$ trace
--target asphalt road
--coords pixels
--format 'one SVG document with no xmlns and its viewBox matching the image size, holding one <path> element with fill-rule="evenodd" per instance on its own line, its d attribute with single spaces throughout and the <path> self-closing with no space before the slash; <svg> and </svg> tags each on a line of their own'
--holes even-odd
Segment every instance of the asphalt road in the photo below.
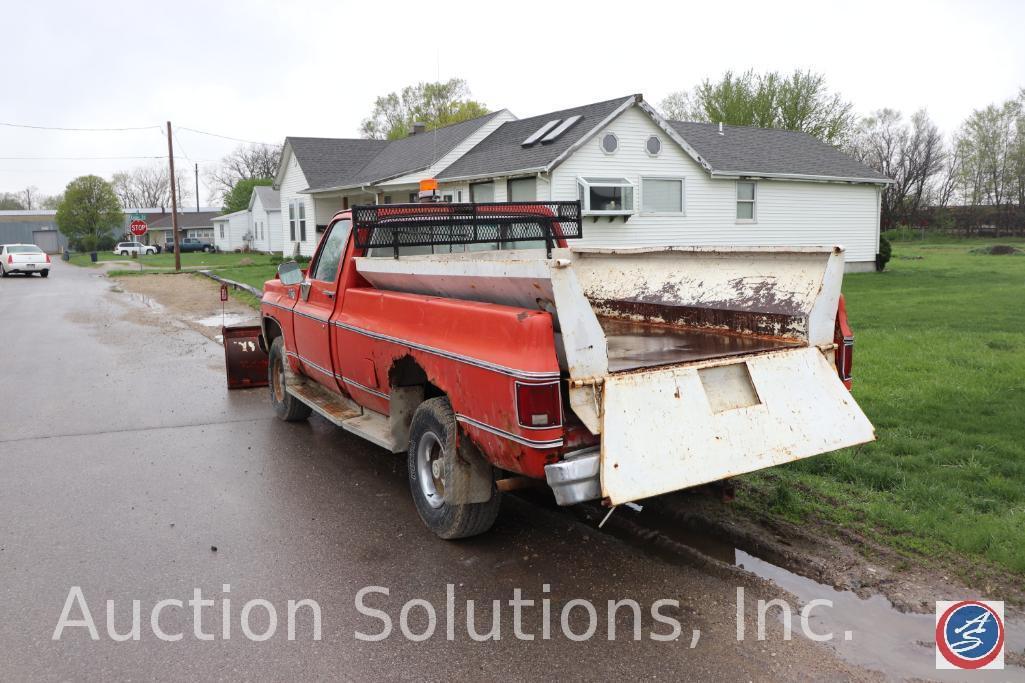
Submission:
<svg viewBox="0 0 1025 683">
<path fill-rule="evenodd" d="M 569 679 L 640 678 L 730 680 L 836 680 L 867 675 L 840 662 L 828 647 L 801 638 L 781 640 L 779 620 L 771 619 L 767 641 L 756 641 L 752 609 L 747 610 L 745 641 L 736 640 L 736 590 L 745 585 L 749 602 L 759 596 L 760 584 L 661 561 L 598 531 L 558 510 L 506 496 L 501 517 L 490 535 L 461 542 L 439 541 L 421 525 L 408 495 L 403 461 L 319 420 L 289 425 L 273 419 L 263 390 L 226 391 L 221 347 L 116 288 L 94 270 L 56 263 L 49 279 L 12 277 L 0 281 L 0 679 L 295 679 L 301 677 L 356 679 Z M 400 632 L 403 605 L 413 598 L 431 602 L 438 622 L 432 638 L 414 643 Z M 263 642 L 246 637 L 241 608 L 257 598 L 271 603 L 277 616 L 277 630 Z M 184 635 L 174 643 L 159 639 L 150 622 L 158 600 L 191 600 L 196 588 L 216 603 L 201 609 L 201 630 L 213 639 L 196 637 L 193 607 L 172 604 L 157 615 L 163 633 Z M 86 626 L 65 626 L 58 641 L 52 638 L 73 587 L 79 587 L 98 632 L 94 641 Z M 393 620 L 392 636 L 376 642 L 360 641 L 355 633 L 379 634 L 384 620 L 358 612 L 354 596 L 367 585 L 387 588 L 364 599 Z M 607 599 L 635 599 L 642 609 L 642 640 L 634 641 L 629 610 L 617 612 L 617 638 L 608 640 Z M 500 601 L 501 639 L 477 643 L 466 630 L 467 600 L 474 600 L 477 631 L 488 632 L 496 599 Z M 316 600 L 322 619 L 321 641 L 314 639 L 310 607 L 297 611 L 295 640 L 287 637 L 288 600 Z M 671 631 L 648 612 L 660 598 L 680 601 L 660 610 L 680 623 L 683 636 L 661 643 L 649 636 Z M 579 597 L 596 606 L 596 633 L 589 640 L 573 641 L 562 632 L 561 614 L 577 635 L 587 632 L 587 608 L 568 604 Z M 140 602 L 140 639 L 117 643 L 107 632 L 108 605 L 118 633 L 129 632 L 134 599 Z M 516 588 L 536 605 L 523 608 L 522 632 L 536 635 L 532 641 L 517 638 L 510 601 Z M 266 604 L 254 604 L 248 614 L 253 636 L 270 626 Z M 429 625 L 422 602 L 407 612 L 411 632 L 422 633 Z M 542 639 L 543 599 L 551 600 L 551 640 Z M 446 636 L 448 614 L 453 615 L 453 639 Z M 447 607 L 448 585 L 452 586 L 454 610 Z M 68 619 L 83 618 L 77 602 Z M 701 633 L 692 649 L 692 629 Z"/>
</svg>

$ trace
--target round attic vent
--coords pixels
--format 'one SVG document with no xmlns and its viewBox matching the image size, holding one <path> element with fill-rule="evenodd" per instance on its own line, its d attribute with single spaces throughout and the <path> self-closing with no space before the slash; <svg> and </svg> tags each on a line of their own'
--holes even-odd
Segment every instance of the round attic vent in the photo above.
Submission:
<svg viewBox="0 0 1025 683">
<path fill-rule="evenodd" d="M 602 136 L 600 143 L 602 150 L 607 154 L 614 154 L 618 148 L 619 142 L 617 136 L 613 133 L 607 133 Z"/>
</svg>

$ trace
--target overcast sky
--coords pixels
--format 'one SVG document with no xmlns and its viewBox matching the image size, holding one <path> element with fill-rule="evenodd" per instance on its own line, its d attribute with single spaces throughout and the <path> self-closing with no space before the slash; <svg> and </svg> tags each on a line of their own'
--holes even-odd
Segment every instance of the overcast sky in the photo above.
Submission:
<svg viewBox="0 0 1025 683">
<path fill-rule="evenodd" d="M 0 122 L 61 127 L 161 126 L 166 122 L 241 139 L 280 143 L 286 135 L 354 138 L 375 97 L 420 80 L 466 78 L 475 98 L 494 109 L 507 108 L 520 117 L 639 92 L 651 102 L 727 70 L 816 70 L 862 114 L 886 106 L 909 112 L 924 107 L 948 134 L 974 109 L 1012 97 L 1025 83 L 1025 2 L 869 2 L 603 2 L 423 3 L 383 2 L 233 2 L 178 0 L 171 3 L 91 1 L 0 0 L 5 24 L 0 49 L 4 73 Z M 151 157 L 167 155 L 162 129 L 118 132 L 68 132 L 0 127 L 0 191 L 16 191 L 33 184 L 46 194 L 58 192 L 74 177 L 92 172 L 109 178 L 113 172 L 150 162 L 144 159 L 93 160 L 11 159 L 6 157 Z M 177 163 L 208 165 L 230 151 L 237 143 L 180 129 Z"/>
</svg>

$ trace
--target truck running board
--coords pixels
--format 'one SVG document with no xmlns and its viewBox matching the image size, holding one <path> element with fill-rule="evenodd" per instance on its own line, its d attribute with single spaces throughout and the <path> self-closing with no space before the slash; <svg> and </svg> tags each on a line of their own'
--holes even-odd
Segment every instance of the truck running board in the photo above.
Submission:
<svg viewBox="0 0 1025 683">
<path fill-rule="evenodd" d="M 289 372 L 286 381 L 286 392 L 301 401 L 330 422 L 391 452 L 401 452 L 405 450 L 405 444 L 401 444 L 393 437 L 388 416 L 365 409 L 346 397 L 304 377 Z"/>
</svg>

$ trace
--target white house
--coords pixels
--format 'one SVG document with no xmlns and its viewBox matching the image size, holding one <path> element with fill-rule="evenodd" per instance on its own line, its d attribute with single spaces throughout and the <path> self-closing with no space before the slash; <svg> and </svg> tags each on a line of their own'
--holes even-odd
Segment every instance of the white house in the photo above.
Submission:
<svg viewBox="0 0 1025 683">
<path fill-rule="evenodd" d="M 256 186 L 251 195 L 248 210 L 252 235 L 252 249 L 264 252 L 283 252 L 283 239 L 281 219 L 280 193 L 271 187 L 265 186 Z"/>
<path fill-rule="evenodd" d="M 454 201 L 581 200 L 585 219 L 583 244 L 595 246 L 674 245 L 760 245 L 793 246 L 844 245 L 850 270 L 871 270 L 878 247 L 880 192 L 890 180 L 806 133 L 665 120 L 638 95 L 634 95 L 518 120 L 506 111 L 437 130 L 436 137 L 447 142 L 428 157 L 409 153 L 416 145 L 423 152 L 434 131 L 394 141 L 287 139 L 278 178 L 286 226 L 295 224 L 303 253 L 313 253 L 315 226 L 325 225 L 335 211 L 359 203 L 409 201 L 419 178 L 436 176 L 442 195 Z M 285 227 L 285 246 L 289 249 L 291 228 Z"/>
<path fill-rule="evenodd" d="M 245 209 L 221 215 L 213 219 L 214 231 L 214 244 L 219 251 L 229 252 L 238 251 L 247 251 L 252 249 L 252 237 L 250 212 Z"/>
</svg>

